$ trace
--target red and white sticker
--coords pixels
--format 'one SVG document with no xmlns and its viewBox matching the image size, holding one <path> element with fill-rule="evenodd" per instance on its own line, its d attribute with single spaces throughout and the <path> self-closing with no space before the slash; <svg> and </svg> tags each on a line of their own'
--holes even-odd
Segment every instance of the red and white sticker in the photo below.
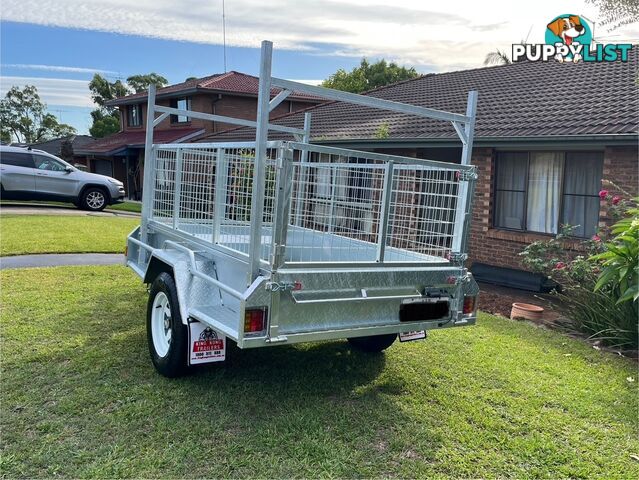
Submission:
<svg viewBox="0 0 639 480">
<path fill-rule="evenodd" d="M 223 361 L 225 360 L 225 353 L 226 341 L 225 336 L 208 326 L 195 320 L 189 319 L 189 365 L 193 365 Z"/>
<path fill-rule="evenodd" d="M 401 342 L 406 342 L 415 340 L 424 339 L 426 338 L 426 332 L 423 330 L 419 331 L 415 331 L 403 332 L 399 334 L 400 343 Z"/>
</svg>

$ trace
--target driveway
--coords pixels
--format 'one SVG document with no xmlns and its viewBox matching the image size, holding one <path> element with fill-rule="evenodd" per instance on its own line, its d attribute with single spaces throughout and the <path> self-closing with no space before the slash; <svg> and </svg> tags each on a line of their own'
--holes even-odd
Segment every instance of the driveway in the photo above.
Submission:
<svg viewBox="0 0 639 480">
<path fill-rule="evenodd" d="M 0 206 L 0 214 L 23 215 L 37 215 L 94 216 L 139 217 L 140 215 L 136 213 L 110 210 L 106 209 L 101 212 L 92 212 L 79 209 L 72 206 L 38 204 L 14 202 L 3 202 Z"/>
<path fill-rule="evenodd" d="M 126 261 L 125 256 L 121 254 L 78 253 L 77 253 L 69 254 L 40 254 L 0 257 L 0 270 L 8 269 L 63 266 L 92 265 L 125 265 Z"/>
</svg>

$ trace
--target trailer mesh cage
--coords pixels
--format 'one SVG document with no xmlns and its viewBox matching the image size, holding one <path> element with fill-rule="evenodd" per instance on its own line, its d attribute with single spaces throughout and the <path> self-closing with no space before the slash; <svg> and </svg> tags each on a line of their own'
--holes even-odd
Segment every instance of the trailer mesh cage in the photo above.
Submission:
<svg viewBox="0 0 639 480">
<path fill-rule="evenodd" d="M 458 209 L 458 198 L 468 193 L 459 188 L 475 167 L 290 142 L 269 142 L 265 160 L 265 188 L 261 230 L 260 259 L 271 263 L 277 243 L 285 244 L 285 263 L 371 262 L 384 263 L 442 262 L 447 260 L 454 247 L 456 229 L 462 229 L 467 211 Z M 156 163 L 150 220 L 244 256 L 249 256 L 255 148 L 231 144 L 173 144 L 153 146 L 152 160 Z"/>
</svg>

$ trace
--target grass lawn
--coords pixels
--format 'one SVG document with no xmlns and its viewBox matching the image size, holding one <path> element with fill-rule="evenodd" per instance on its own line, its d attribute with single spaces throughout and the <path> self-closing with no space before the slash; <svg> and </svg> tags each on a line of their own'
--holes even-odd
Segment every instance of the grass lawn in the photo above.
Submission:
<svg viewBox="0 0 639 480">
<path fill-rule="evenodd" d="M 168 380 L 156 375 L 149 360 L 144 325 L 146 291 L 138 279 L 124 267 L 70 267 L 1 271 L 2 387 L 0 394 L 1 472 L 4 477 L 363 477 L 572 477 L 639 478 L 639 463 L 630 456 L 639 454 L 637 394 L 636 362 L 595 350 L 583 342 L 525 324 L 482 314 L 479 326 L 431 333 L 429 340 L 392 346 L 384 355 L 369 355 L 351 351 L 344 341 L 231 352 L 229 363 L 203 368 L 187 378 Z"/>
<path fill-rule="evenodd" d="M 129 212 L 141 213 L 142 203 L 130 202 L 126 201 L 124 202 L 108 206 L 107 209 L 111 210 L 115 210 Z"/>
<path fill-rule="evenodd" d="M 122 253 L 125 247 L 126 237 L 135 226 L 139 224 L 139 219 L 132 218 L 87 216 L 33 215 L 1 215 L 0 220 L 0 256 L 43 253 Z"/>
</svg>

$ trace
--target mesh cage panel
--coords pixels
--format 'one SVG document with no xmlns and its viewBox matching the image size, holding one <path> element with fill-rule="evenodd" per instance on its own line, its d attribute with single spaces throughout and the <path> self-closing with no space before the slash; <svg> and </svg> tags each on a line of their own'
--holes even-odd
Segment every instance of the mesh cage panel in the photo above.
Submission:
<svg viewBox="0 0 639 480">
<path fill-rule="evenodd" d="M 268 261 L 273 245 L 274 222 L 284 222 L 286 245 L 285 261 L 321 263 L 338 262 L 437 262 L 446 261 L 454 245 L 458 198 L 460 194 L 460 167 L 451 164 L 425 165 L 417 160 L 356 151 L 346 151 L 293 143 L 291 178 L 280 178 L 279 182 L 291 182 L 290 197 L 279 201 L 290 201 L 290 209 L 285 218 L 275 219 L 279 168 L 287 142 L 277 147 L 268 149 L 265 160 L 265 190 L 261 237 L 261 258 Z M 182 146 L 154 146 L 155 171 L 152 219 L 177 230 L 248 256 L 251 231 L 251 210 L 255 161 L 255 148 L 238 148 L 219 144 L 213 147 L 186 144 Z"/>
</svg>

